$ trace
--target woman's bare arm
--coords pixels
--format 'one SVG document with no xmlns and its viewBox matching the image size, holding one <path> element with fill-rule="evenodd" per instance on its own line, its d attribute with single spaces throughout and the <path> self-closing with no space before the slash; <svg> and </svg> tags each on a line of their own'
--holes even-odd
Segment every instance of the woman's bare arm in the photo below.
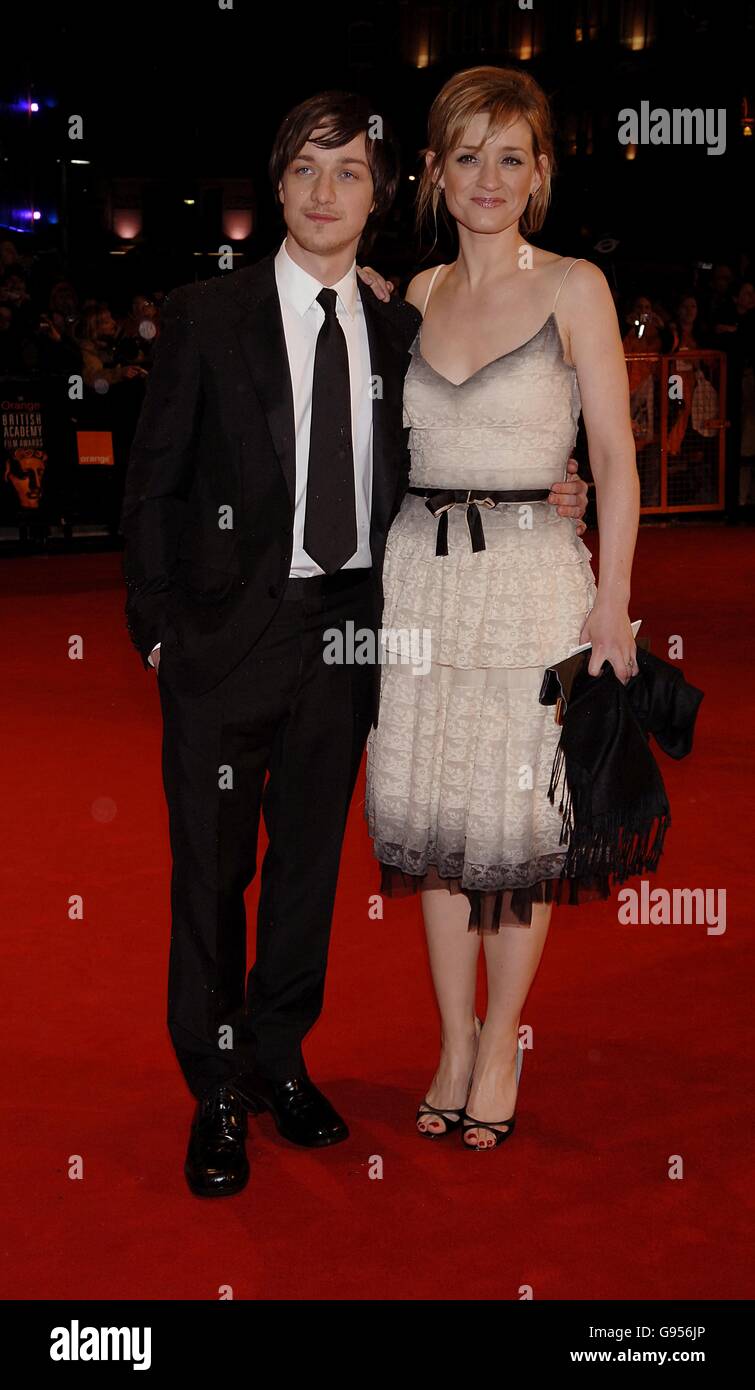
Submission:
<svg viewBox="0 0 755 1390">
<path fill-rule="evenodd" d="M 631 573 L 639 520 L 639 482 L 630 414 L 628 377 L 617 316 L 607 280 L 599 268 L 586 261 L 576 264 L 565 283 L 561 301 L 561 311 L 572 361 L 576 367 L 593 476 L 595 480 L 600 538 L 600 567 L 597 599 L 579 640 L 593 643 L 589 674 L 598 675 L 605 660 L 610 662 L 619 679 L 626 682 L 633 672 L 628 663 L 636 658 L 628 611 L 631 589 Z"/>
</svg>

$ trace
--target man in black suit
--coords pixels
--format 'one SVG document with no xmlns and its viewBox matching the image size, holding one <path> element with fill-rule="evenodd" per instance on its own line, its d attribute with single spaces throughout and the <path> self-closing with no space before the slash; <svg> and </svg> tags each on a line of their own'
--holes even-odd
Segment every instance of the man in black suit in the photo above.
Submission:
<svg viewBox="0 0 755 1390">
<path fill-rule="evenodd" d="M 375 117 L 366 98 L 330 91 L 301 104 L 282 122 L 269 165 L 288 231 L 280 249 L 246 270 L 172 291 L 163 309 L 160 339 L 129 463 L 121 521 L 126 540 L 127 624 L 145 666 L 156 666 L 164 723 L 162 762 L 172 853 L 168 1026 L 181 1068 L 196 1101 L 185 1168 L 189 1188 L 201 1197 L 239 1192 L 249 1178 L 246 1114 L 269 1108 L 282 1135 L 300 1146 L 330 1145 L 348 1137 L 347 1125 L 308 1076 L 300 1045 L 321 1012 L 331 923 L 345 821 L 369 729 L 378 717 L 380 664 L 331 664 L 323 659 L 325 634 L 349 625 L 378 635 L 383 601 L 381 575 L 387 533 L 408 485 L 409 459 L 402 419 L 403 381 L 421 315 L 402 299 L 383 300 L 358 284 L 354 259 L 364 231 L 390 207 L 399 181 L 395 146 L 386 130 L 373 139 Z M 255 962 L 247 978 L 244 891 L 254 877 L 260 810 L 270 839 L 262 866 Z"/>
</svg>

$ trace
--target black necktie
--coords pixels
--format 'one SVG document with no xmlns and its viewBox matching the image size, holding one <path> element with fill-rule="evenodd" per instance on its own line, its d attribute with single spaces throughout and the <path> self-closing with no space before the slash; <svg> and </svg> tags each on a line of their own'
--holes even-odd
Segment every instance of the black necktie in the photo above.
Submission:
<svg viewBox="0 0 755 1390">
<path fill-rule="evenodd" d="M 310 438 L 303 545 L 307 553 L 327 573 L 334 573 L 355 553 L 357 546 L 355 483 L 351 425 L 351 394 L 347 343 L 336 315 L 337 294 L 333 289 L 325 288 L 316 296 L 326 315 L 316 342 L 312 396 Z"/>
</svg>

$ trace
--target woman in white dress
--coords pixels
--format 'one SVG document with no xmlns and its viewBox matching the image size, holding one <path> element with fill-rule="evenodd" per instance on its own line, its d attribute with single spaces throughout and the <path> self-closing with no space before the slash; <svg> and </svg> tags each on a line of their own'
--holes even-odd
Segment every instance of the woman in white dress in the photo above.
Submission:
<svg viewBox="0 0 755 1390">
<path fill-rule="evenodd" d="M 631 569 L 639 516 L 639 493 L 625 363 L 613 300 L 605 277 L 593 264 L 541 250 L 527 240 L 542 225 L 549 198 L 553 150 L 547 98 L 532 78 L 520 72 L 485 66 L 460 73 L 446 84 L 432 105 L 418 213 L 442 200 L 458 231 L 458 259 L 416 275 L 406 297 L 424 314 L 404 386 L 405 425 L 410 426 L 411 485 L 389 533 L 385 556 L 383 626 L 389 647 L 405 629 L 429 633 L 431 660 L 424 675 L 402 660 L 383 659 L 379 720 L 369 737 L 365 814 L 382 872 L 381 893 L 420 891 L 432 973 L 441 1020 L 441 1059 L 416 1119 L 420 1134 L 435 1139 L 460 1129 L 465 1146 L 482 1151 L 511 1135 L 522 1052 L 518 1045 L 519 1018 L 543 949 L 564 856 L 559 809 L 548 802 L 547 788 L 560 729 L 538 699 L 544 668 L 584 641 L 593 643 L 589 671 L 596 676 L 607 659 L 622 682 L 632 675 L 636 649 L 628 615 Z M 600 585 L 596 588 L 588 552 L 571 521 L 546 503 L 551 483 L 564 477 L 581 407 L 584 414 L 601 532 Z M 488 1007 L 483 1025 L 474 1013 L 480 942 L 487 968 Z"/>
</svg>

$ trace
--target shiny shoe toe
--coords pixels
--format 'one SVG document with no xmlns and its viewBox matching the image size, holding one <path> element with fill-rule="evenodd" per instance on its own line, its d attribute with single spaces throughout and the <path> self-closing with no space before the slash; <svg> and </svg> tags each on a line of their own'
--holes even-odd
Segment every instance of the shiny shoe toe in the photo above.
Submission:
<svg viewBox="0 0 755 1390">
<path fill-rule="evenodd" d="M 228 1086 L 218 1086 L 196 1105 L 184 1168 L 187 1184 L 194 1195 L 204 1197 L 232 1195 L 242 1190 L 249 1180 L 250 1168 L 246 1152 L 247 1117 L 244 1108 Z"/>
<path fill-rule="evenodd" d="M 290 1142 L 307 1147 L 323 1147 L 341 1142 L 350 1136 L 345 1122 L 324 1095 L 306 1075 L 300 1075 L 281 1081 L 268 1079 L 255 1071 L 234 1078 L 231 1086 L 252 1114 L 269 1109 L 280 1134 Z"/>
</svg>

